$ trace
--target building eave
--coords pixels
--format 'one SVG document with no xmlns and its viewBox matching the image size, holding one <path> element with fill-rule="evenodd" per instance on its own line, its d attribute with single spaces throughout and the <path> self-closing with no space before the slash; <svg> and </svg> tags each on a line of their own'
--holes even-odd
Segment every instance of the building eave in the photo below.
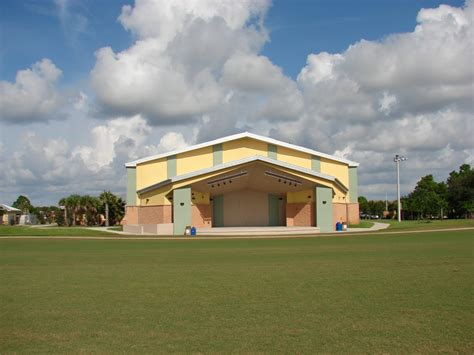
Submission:
<svg viewBox="0 0 474 355">
<path fill-rule="evenodd" d="M 5 204 L 0 204 L 0 210 L 2 210 L 8 212 L 16 212 L 20 213 L 22 212 L 21 210 Z"/>
</svg>

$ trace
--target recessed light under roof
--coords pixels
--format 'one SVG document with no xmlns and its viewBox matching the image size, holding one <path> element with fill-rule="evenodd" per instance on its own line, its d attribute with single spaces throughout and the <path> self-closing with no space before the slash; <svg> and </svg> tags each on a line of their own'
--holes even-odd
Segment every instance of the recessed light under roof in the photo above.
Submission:
<svg viewBox="0 0 474 355">
<path fill-rule="evenodd" d="M 229 180 L 230 184 L 231 183 L 231 179 L 234 179 L 248 175 L 248 172 L 246 171 L 242 171 L 240 172 L 235 174 L 229 175 L 216 179 L 207 182 L 207 185 L 214 187 L 213 185 L 221 182 L 225 182 L 224 183 Z"/>
<path fill-rule="evenodd" d="M 271 171 L 265 171 L 265 175 L 278 179 L 279 182 L 282 182 L 282 180 L 284 184 L 295 185 L 293 186 L 301 185 L 302 183 L 302 182 L 290 177 L 281 175 L 273 172 Z"/>
</svg>

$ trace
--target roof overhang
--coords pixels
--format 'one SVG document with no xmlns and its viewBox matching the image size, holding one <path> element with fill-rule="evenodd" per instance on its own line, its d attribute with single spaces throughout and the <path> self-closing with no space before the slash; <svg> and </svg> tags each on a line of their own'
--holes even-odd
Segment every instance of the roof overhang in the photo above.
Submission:
<svg viewBox="0 0 474 355">
<path fill-rule="evenodd" d="M 231 168 L 236 168 L 241 165 L 259 161 L 265 163 L 282 168 L 301 173 L 317 178 L 330 182 L 346 193 L 347 193 L 348 189 L 343 183 L 333 176 L 308 169 L 284 162 L 259 155 L 248 157 L 230 162 L 217 165 L 210 168 L 203 169 L 164 180 L 155 184 L 148 186 L 137 191 L 138 195 L 145 193 L 173 184 L 198 177 L 202 175 L 212 174 L 221 170 L 227 170 Z"/>
<path fill-rule="evenodd" d="M 135 167 L 139 164 L 163 158 L 183 153 L 190 151 L 207 147 L 243 138 L 249 138 L 284 147 L 305 153 L 328 159 L 346 164 L 350 167 L 355 167 L 359 166 L 359 163 L 348 160 L 344 158 L 322 153 L 318 151 L 288 143 L 274 139 L 247 132 L 237 134 L 228 136 L 222 138 L 207 142 L 191 146 L 181 149 L 136 160 L 126 163 L 124 167 L 131 168 Z"/>
<path fill-rule="evenodd" d="M 9 212 L 21 213 L 21 210 L 4 204 L 0 204 L 0 210 L 4 211 Z"/>
</svg>

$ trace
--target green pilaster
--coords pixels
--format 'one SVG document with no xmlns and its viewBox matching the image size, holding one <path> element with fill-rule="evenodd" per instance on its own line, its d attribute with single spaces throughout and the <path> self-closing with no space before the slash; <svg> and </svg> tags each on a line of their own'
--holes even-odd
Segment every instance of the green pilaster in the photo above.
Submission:
<svg viewBox="0 0 474 355">
<path fill-rule="evenodd" d="M 332 189 L 327 187 L 318 186 L 315 188 L 316 196 L 316 226 L 321 229 L 319 231 L 325 233 L 334 231 L 333 221 L 332 212 L 333 214 L 332 200 L 333 198 Z"/>
<path fill-rule="evenodd" d="M 274 195 L 270 194 L 268 196 L 268 210 L 269 222 L 269 226 L 278 226 L 279 224 L 279 212 L 278 197 Z"/>
<path fill-rule="evenodd" d="M 224 205 L 223 207 L 224 202 L 223 195 L 219 195 L 217 196 L 213 196 L 213 227 L 223 227 L 224 225 L 224 215 L 223 213 L 224 209 Z"/>
<path fill-rule="evenodd" d="M 354 203 L 358 202 L 358 184 L 357 167 L 349 167 L 349 202 Z"/>
<path fill-rule="evenodd" d="M 213 146 L 213 166 L 215 166 L 221 164 L 222 164 L 223 160 L 222 151 L 222 144 L 217 144 Z"/>
<path fill-rule="evenodd" d="M 317 172 L 321 172 L 320 163 L 320 157 L 316 156 L 312 156 L 311 159 L 311 168 L 312 170 Z"/>
<path fill-rule="evenodd" d="M 167 159 L 167 177 L 168 179 L 176 176 L 177 172 L 176 161 L 176 155 L 172 155 L 174 156 L 169 156 Z"/>
<path fill-rule="evenodd" d="M 129 167 L 131 168 L 126 168 L 127 174 L 127 183 L 126 198 L 126 202 L 128 206 L 135 206 L 136 204 L 137 197 L 136 190 L 136 168 L 134 167 Z"/>
<path fill-rule="evenodd" d="M 173 226 L 173 235 L 183 235 L 185 231 L 186 226 L 190 226 L 192 221 L 191 210 L 191 187 L 186 187 L 173 190 L 173 215 L 174 219 Z"/>
<path fill-rule="evenodd" d="M 267 150 L 269 158 L 277 160 L 277 146 L 273 144 L 268 144 Z"/>
</svg>

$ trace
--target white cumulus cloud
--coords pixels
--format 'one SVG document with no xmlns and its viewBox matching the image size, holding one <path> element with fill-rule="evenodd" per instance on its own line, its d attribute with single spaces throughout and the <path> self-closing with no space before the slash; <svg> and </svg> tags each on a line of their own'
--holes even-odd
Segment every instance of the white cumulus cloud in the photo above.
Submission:
<svg viewBox="0 0 474 355">
<path fill-rule="evenodd" d="M 58 117 L 58 111 L 64 102 L 56 86 L 58 80 L 63 73 L 50 59 L 44 59 L 34 64 L 28 69 L 19 70 L 13 83 L 6 81 L 0 81 L 0 120 L 12 123 L 27 123 L 37 121 L 45 121 Z"/>
</svg>

